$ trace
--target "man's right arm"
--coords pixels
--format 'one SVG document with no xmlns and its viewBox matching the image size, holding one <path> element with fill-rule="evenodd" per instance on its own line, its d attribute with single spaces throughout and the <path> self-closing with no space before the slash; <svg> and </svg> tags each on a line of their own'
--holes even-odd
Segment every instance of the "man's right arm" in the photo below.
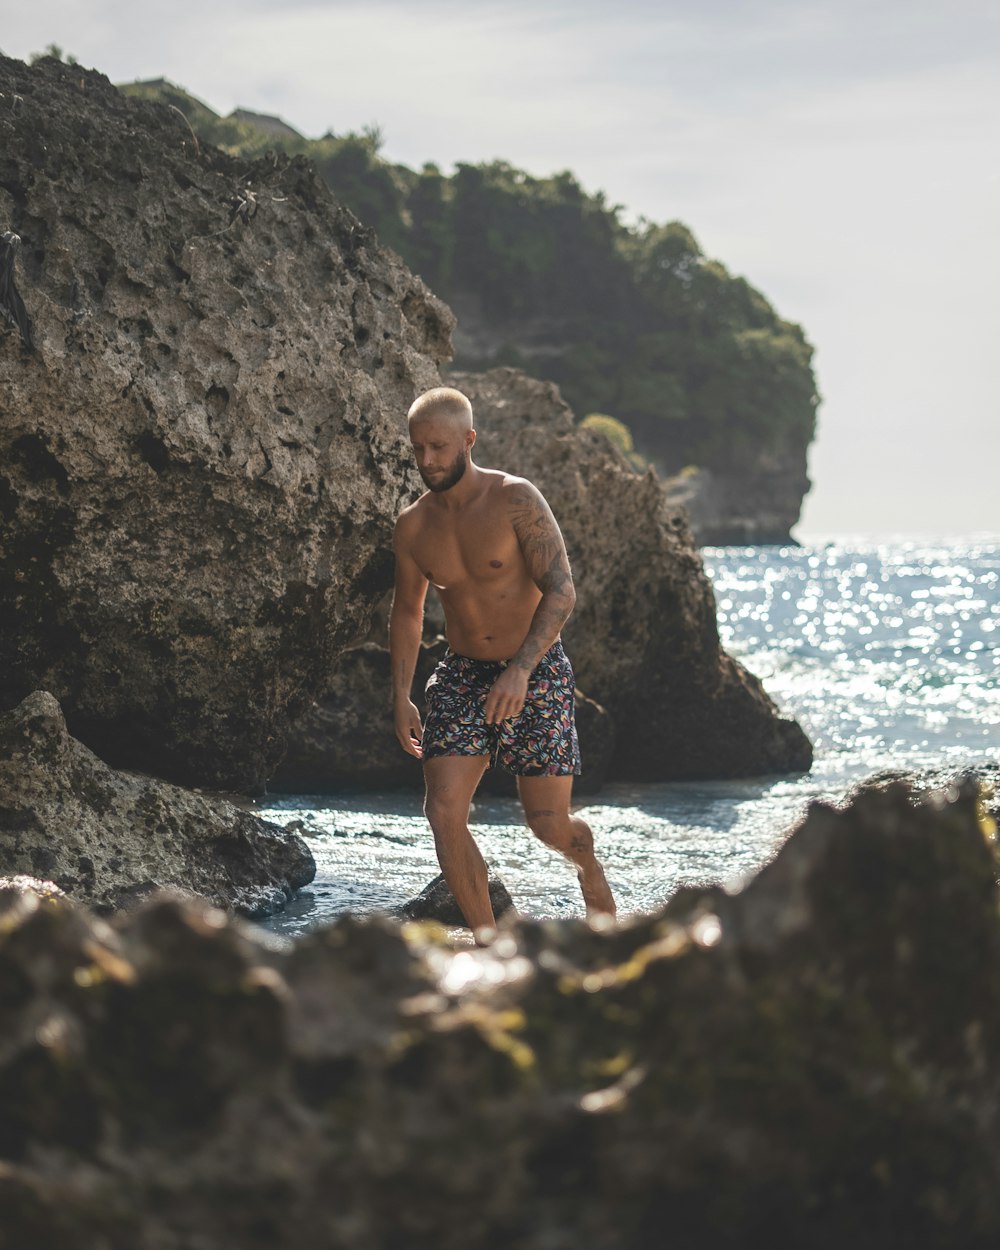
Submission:
<svg viewBox="0 0 1000 1250">
<path fill-rule="evenodd" d="M 412 555 L 408 538 L 410 527 L 404 514 L 397 522 L 393 542 L 395 557 L 395 579 L 393 600 L 389 620 L 389 645 L 392 676 L 395 731 L 403 749 L 418 759 L 421 755 L 422 726 L 418 710 L 411 699 L 411 688 L 422 636 L 423 612 L 428 583 Z"/>
</svg>

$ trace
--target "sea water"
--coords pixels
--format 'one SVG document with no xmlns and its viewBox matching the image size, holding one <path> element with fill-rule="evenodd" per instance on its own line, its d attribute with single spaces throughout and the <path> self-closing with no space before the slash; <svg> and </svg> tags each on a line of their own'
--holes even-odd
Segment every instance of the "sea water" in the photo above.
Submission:
<svg viewBox="0 0 1000 1250">
<path fill-rule="evenodd" d="M 623 914 L 653 910 L 683 884 L 721 883 L 733 889 L 771 858 L 812 798 L 840 798 L 857 780 L 884 769 L 962 768 L 1000 759 L 1000 535 L 959 540 L 836 538 L 795 547 L 704 548 L 705 569 L 715 588 L 720 635 L 725 648 L 760 678 L 784 715 L 798 719 L 815 745 L 815 763 L 809 774 L 728 781 L 609 786 L 576 809 L 592 826 L 600 856 Z M 318 864 L 316 880 L 266 927 L 293 936 L 344 912 L 389 909 L 414 896 L 438 871 L 432 839 L 421 811 L 421 795 L 410 793 L 346 793 L 335 796 L 289 796 L 261 800 L 260 815 L 283 824 L 298 818 Z M 481 848 L 507 884 L 520 912 L 537 918 L 584 914 L 574 871 L 527 832 L 516 800 L 484 798 L 475 800 L 472 823 Z"/>
</svg>

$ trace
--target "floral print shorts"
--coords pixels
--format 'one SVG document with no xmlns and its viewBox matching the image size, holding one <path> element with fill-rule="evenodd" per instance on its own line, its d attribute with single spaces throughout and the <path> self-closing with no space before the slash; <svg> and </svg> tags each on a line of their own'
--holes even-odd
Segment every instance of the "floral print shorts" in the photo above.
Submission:
<svg viewBox="0 0 1000 1250">
<path fill-rule="evenodd" d="M 423 759 L 445 756 L 489 756 L 490 764 L 518 776 L 580 775 L 581 761 L 575 724 L 574 673 L 560 641 L 556 641 L 530 673 L 526 702 L 520 715 L 498 725 L 485 723 L 484 704 L 492 685 L 510 661 L 485 661 L 463 656 L 449 650 L 434 670 L 425 687 L 426 707 L 422 739 Z"/>
</svg>

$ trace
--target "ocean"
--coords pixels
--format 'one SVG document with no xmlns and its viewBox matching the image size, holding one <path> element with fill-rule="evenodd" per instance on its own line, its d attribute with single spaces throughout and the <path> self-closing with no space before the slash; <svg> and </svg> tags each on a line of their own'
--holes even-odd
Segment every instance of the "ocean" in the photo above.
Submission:
<svg viewBox="0 0 1000 1250">
<path fill-rule="evenodd" d="M 727 650 L 757 675 L 784 714 L 798 718 L 815 745 L 815 762 L 809 774 L 744 780 L 608 786 L 575 808 L 590 824 L 621 915 L 653 911 L 682 885 L 718 883 L 734 889 L 770 859 L 811 799 L 838 799 L 861 778 L 888 769 L 962 768 L 1000 760 L 1000 535 L 959 539 L 869 538 L 852 536 L 816 541 L 797 547 L 723 547 L 702 549 L 706 570 L 715 587 L 720 635 Z M 418 793 L 370 793 L 266 797 L 256 807 L 261 815 L 282 824 L 299 818 L 317 862 L 317 878 L 280 914 L 265 921 L 267 929 L 293 937 L 346 911 L 362 913 L 395 907 L 413 896 L 439 871 Z M 507 884 L 520 913 L 535 917 L 582 916 L 583 908 L 573 868 L 531 837 L 515 800 L 484 798 L 475 801 L 471 822 L 484 854 Z"/>
</svg>

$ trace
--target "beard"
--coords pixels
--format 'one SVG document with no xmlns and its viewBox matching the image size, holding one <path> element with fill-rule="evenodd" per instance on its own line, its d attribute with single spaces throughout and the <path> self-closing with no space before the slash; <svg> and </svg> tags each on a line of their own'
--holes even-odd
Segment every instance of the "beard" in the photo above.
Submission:
<svg viewBox="0 0 1000 1250">
<path fill-rule="evenodd" d="M 466 451 L 464 449 L 452 464 L 443 472 L 430 478 L 424 475 L 423 470 L 418 470 L 425 484 L 432 493 L 441 493 L 453 487 L 463 476 L 466 470 L 468 462 Z"/>
</svg>

